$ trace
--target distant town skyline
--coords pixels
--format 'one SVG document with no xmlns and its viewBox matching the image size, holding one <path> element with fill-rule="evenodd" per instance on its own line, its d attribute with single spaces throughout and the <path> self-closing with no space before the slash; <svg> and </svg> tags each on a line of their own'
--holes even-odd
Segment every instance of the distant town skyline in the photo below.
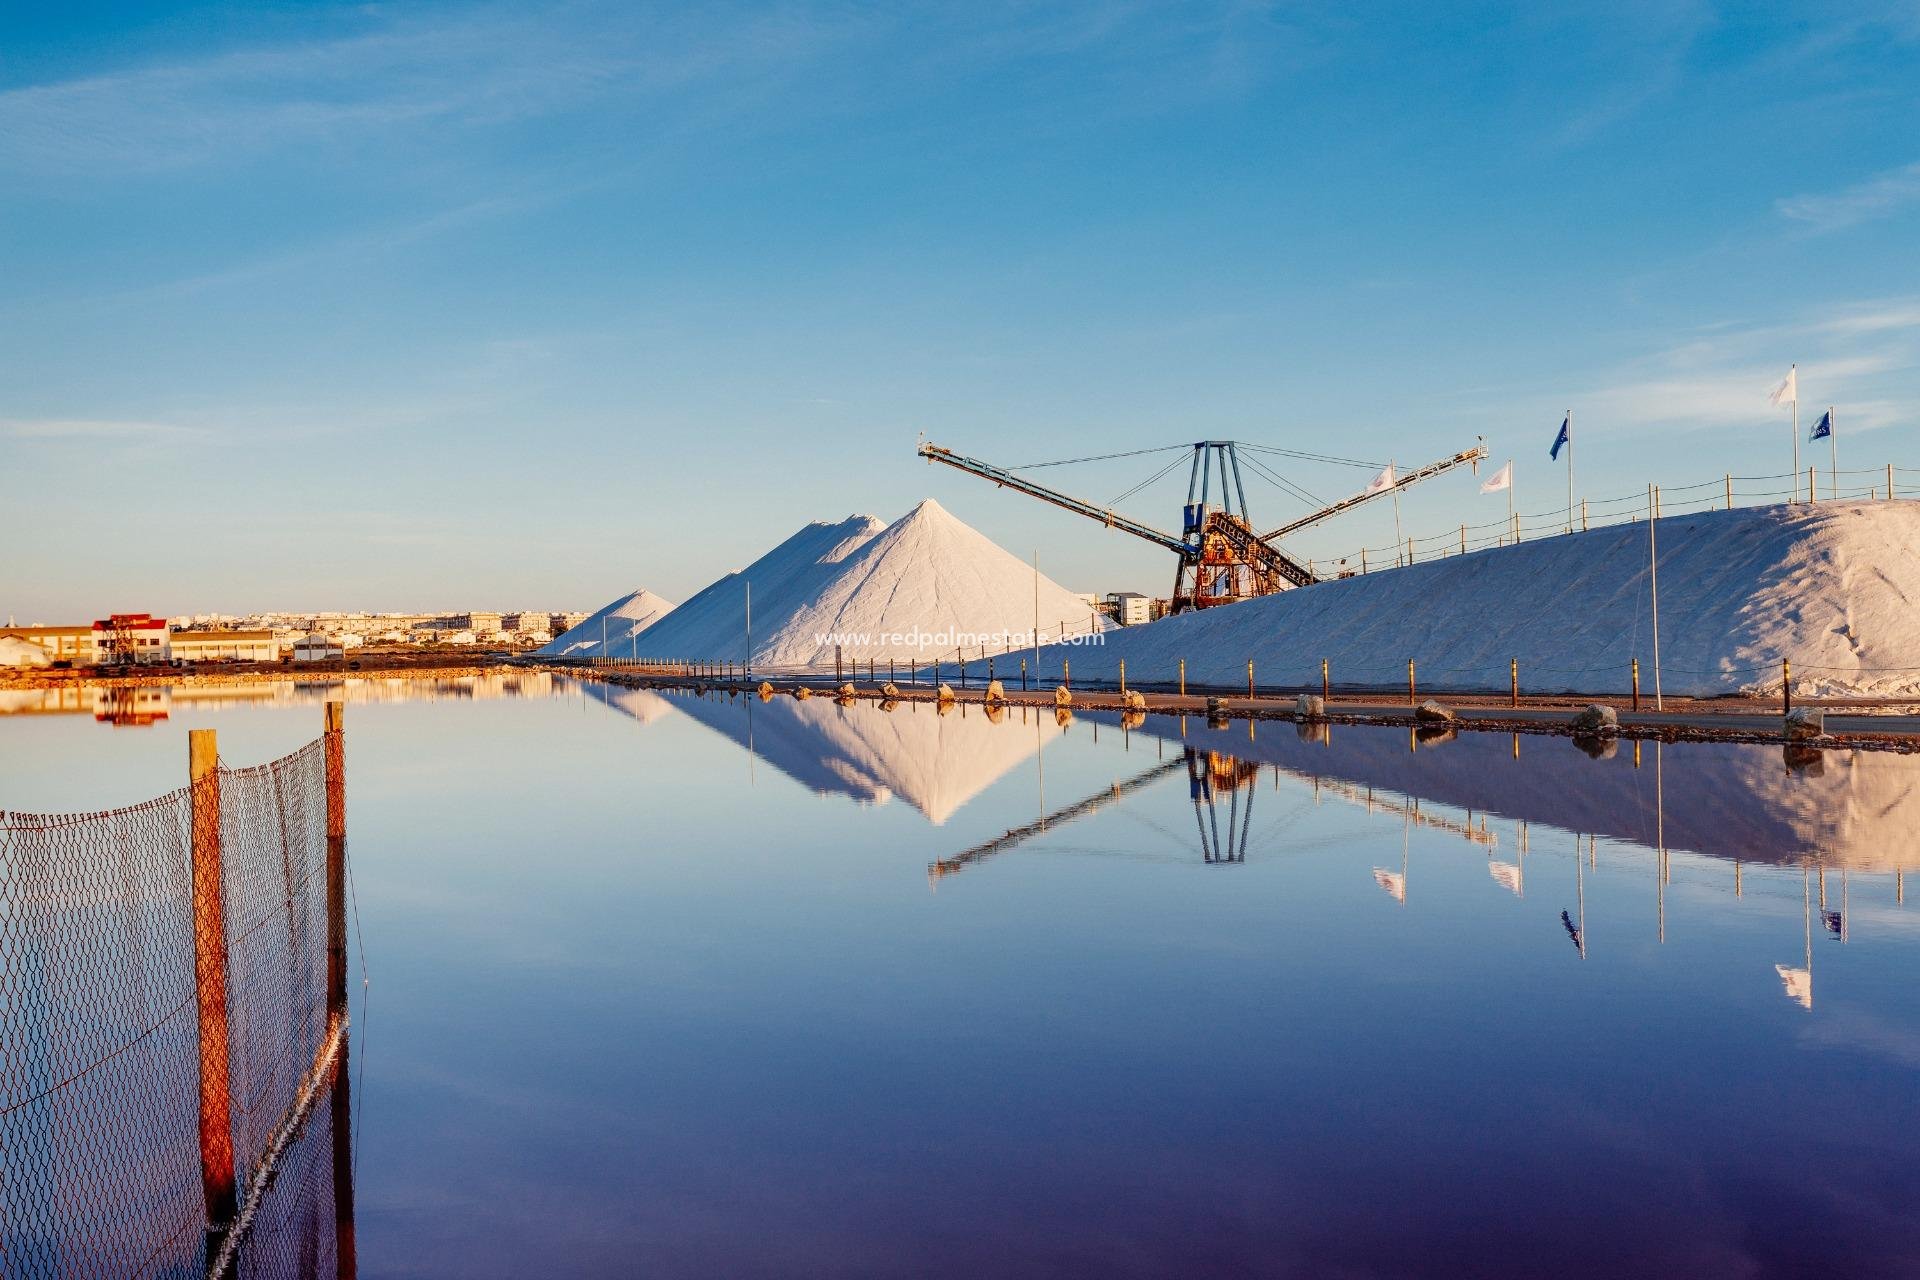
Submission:
<svg viewBox="0 0 1920 1280">
<path fill-rule="evenodd" d="M 913 457 L 918 435 L 1008 465 L 1228 437 L 1375 462 L 1423 463 L 1485 439 L 1525 511 L 1564 505 L 1566 475 L 1546 450 L 1571 407 L 1579 492 L 1597 498 L 1790 467 L 1789 415 L 1766 395 L 1797 363 L 1802 427 L 1834 405 L 1842 466 L 1920 465 L 1920 298 L 1914 248 L 1920 220 L 1920 13 L 1910 5 L 1442 4 L 1390 12 L 1256 4 L 675 7 L 579 4 L 16 6 L 0 18 L 0 504 L 0 616 L 63 622 L 126 609 L 178 614 L 533 605 L 589 611 L 640 585 L 678 601 L 814 520 L 899 516 L 927 495 L 1072 590 L 1166 592 L 1173 562 L 1154 549 Z M 1455 476 L 1411 492 L 1400 515 L 1410 533 L 1501 515 L 1504 501 Z M 1329 556 L 1394 538 L 1393 511 L 1378 505 L 1300 538 L 1299 554 Z M 1049 482 L 1104 502 L 1152 473 L 1152 457 L 1048 471 Z M 1320 499 L 1360 488 L 1361 468 L 1306 463 L 1284 477 Z M 1145 520 L 1171 525 L 1185 485 L 1176 474 L 1121 504 Z M 1278 523 L 1308 500 L 1249 477 L 1249 500 Z"/>
</svg>

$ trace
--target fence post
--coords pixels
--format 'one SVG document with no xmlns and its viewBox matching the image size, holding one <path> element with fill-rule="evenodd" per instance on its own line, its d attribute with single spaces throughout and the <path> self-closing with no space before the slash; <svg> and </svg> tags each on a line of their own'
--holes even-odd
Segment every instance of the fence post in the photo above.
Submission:
<svg viewBox="0 0 1920 1280">
<path fill-rule="evenodd" d="M 1325 703 L 1330 697 L 1330 668 L 1328 659 L 1323 658 L 1321 663 L 1322 671 L 1322 698 Z"/>
<path fill-rule="evenodd" d="M 1631 662 L 1632 694 L 1632 710 L 1637 712 L 1640 708 L 1640 693 L 1639 664 L 1636 656 Z"/>
<path fill-rule="evenodd" d="M 1519 704 L 1518 675 L 1517 657 L 1511 660 L 1511 705 L 1517 708 Z"/>
<path fill-rule="evenodd" d="M 1782 658 L 1783 684 L 1783 715 L 1790 715 L 1792 709 L 1790 663 L 1788 659 Z"/>
<path fill-rule="evenodd" d="M 1893 499 L 1895 495 L 1894 486 L 1894 466 L 1889 462 L 1886 466 L 1888 486 L 1888 494 L 1889 500 Z"/>
<path fill-rule="evenodd" d="M 1021 665 L 1021 686 L 1023 691 L 1028 690 L 1028 672 L 1027 659 L 1023 656 L 1020 661 Z"/>
<path fill-rule="evenodd" d="M 331 1027 L 343 1027 L 348 1013 L 346 922 L 346 842 L 343 702 L 331 701 L 323 705 L 324 774 L 327 806 L 326 893 L 328 952 L 327 1005 Z M 353 1186 L 349 1046 L 342 1036 L 332 1088 L 331 1160 L 334 1201 L 337 1280 L 349 1280 L 357 1275 L 357 1250 Z"/>
<path fill-rule="evenodd" d="M 1062 686 L 1071 689 L 1070 674 L 1070 659 L 1063 659 Z"/>
<path fill-rule="evenodd" d="M 1588 509 L 1587 500 L 1583 497 L 1581 501 L 1581 508 L 1582 528 L 1583 532 L 1588 531 Z"/>
<path fill-rule="evenodd" d="M 1254 665 L 1253 660 L 1249 659 L 1247 665 L 1248 695 L 1249 699 L 1255 698 L 1255 688 Z"/>
<path fill-rule="evenodd" d="M 1119 691 L 1123 699 L 1126 693 L 1126 680 L 1125 663 L 1124 658 L 1118 660 L 1118 673 Z"/>
<path fill-rule="evenodd" d="M 1416 703 L 1415 661 L 1411 657 L 1408 661 L 1408 700 L 1410 705 Z"/>
<path fill-rule="evenodd" d="M 209 1258 L 216 1253 L 232 1223 L 236 1208 L 235 1162 L 232 1144 L 227 979 L 228 958 L 221 859 L 221 802 L 216 733 L 212 730 L 189 731 L 191 838 L 191 871 L 199 1064 L 199 1138 Z"/>
<path fill-rule="evenodd" d="M 1816 468 L 1810 465 L 1808 471 L 1809 493 L 1809 502 L 1816 501 L 1815 477 Z"/>
<path fill-rule="evenodd" d="M 1460 526 L 1460 548 L 1461 554 L 1465 554 L 1467 549 L 1466 538 L 1466 527 L 1463 522 Z"/>
<path fill-rule="evenodd" d="M 1178 660 L 1178 689 L 1180 696 L 1184 697 L 1186 694 L 1186 678 L 1185 671 L 1186 665 L 1184 656 Z"/>
<path fill-rule="evenodd" d="M 1733 496 L 1730 473 L 1725 473 L 1725 491 L 1727 508 L 1730 512 L 1733 507 Z"/>
<path fill-rule="evenodd" d="M 1368 572 L 1366 554 L 1366 550 L 1363 546 L 1360 553 L 1361 563 L 1361 571 L 1363 575 Z"/>
<path fill-rule="evenodd" d="M 345 895 L 346 824 L 344 790 L 345 781 L 344 766 L 343 702 L 331 701 L 324 704 L 324 744 L 326 807 L 326 893 L 328 952 L 327 1002 L 329 1013 L 345 1012 L 347 996 L 346 970 L 347 966 Z"/>
</svg>

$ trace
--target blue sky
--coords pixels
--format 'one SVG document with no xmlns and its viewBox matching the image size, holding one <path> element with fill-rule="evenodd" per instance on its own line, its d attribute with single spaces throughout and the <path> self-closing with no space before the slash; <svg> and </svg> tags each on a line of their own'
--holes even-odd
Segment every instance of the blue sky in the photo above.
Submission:
<svg viewBox="0 0 1920 1280">
<path fill-rule="evenodd" d="M 1575 409 L 1580 489 L 1594 497 L 1789 466 L 1788 424 L 1765 395 L 1796 360 L 1806 405 L 1839 406 L 1843 465 L 1920 464 L 1920 9 L 1868 2 L 1842 6 L 1171 4 L 10 6 L 0 17 L 0 616 L 59 621 L 120 609 L 591 607 L 635 584 L 679 599 L 813 519 L 897 514 L 929 495 L 1075 589 L 1166 589 L 1169 556 L 913 457 L 916 435 L 1010 464 L 1224 436 L 1367 459 L 1430 460 L 1485 437 L 1497 460 L 1517 456 L 1520 506 L 1543 511 L 1564 501 L 1564 476 L 1544 455 L 1563 409 Z M 1432 482 L 1406 500 L 1407 531 L 1431 533 L 1505 510 L 1460 476 Z M 1151 458 L 1041 474 L 1100 501 L 1155 469 Z M 1392 511 L 1374 509 L 1300 540 L 1302 555 L 1391 539 Z M 1129 501 L 1131 514 L 1170 525 L 1184 485 L 1175 480 Z M 1328 498 L 1365 482 L 1354 470 L 1303 466 L 1292 478 Z M 1298 513 L 1300 502 L 1258 481 L 1249 495 L 1261 523 Z"/>
</svg>

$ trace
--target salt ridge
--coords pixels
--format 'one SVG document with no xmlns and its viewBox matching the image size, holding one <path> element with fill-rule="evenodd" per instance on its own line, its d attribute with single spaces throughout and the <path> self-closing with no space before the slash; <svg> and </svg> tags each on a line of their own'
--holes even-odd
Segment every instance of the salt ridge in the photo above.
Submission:
<svg viewBox="0 0 1920 1280">
<path fill-rule="evenodd" d="M 1075 676 L 1114 680 L 1124 659 L 1130 683 L 1172 683 L 1184 657 L 1189 682 L 1243 688 L 1250 658 L 1261 685 L 1318 687 L 1321 658 L 1330 659 L 1333 682 L 1403 689 L 1411 657 L 1422 689 L 1506 689 L 1515 657 L 1524 691 L 1622 694 L 1630 688 L 1630 661 L 1640 660 L 1643 694 L 1652 695 L 1654 681 L 1647 525 L 1640 522 L 1537 540 L 1356 577 L 1175 617 L 1111 634 L 1102 646 L 1045 648 L 1040 659 L 1050 680 L 1069 659 Z M 1778 505 L 1663 517 L 1657 527 L 1662 687 L 1666 693 L 1703 696 L 1780 690 L 1780 657 L 1791 658 L 1797 693 L 1912 695 L 1920 684 L 1920 503 L 1902 501 Z"/>
</svg>

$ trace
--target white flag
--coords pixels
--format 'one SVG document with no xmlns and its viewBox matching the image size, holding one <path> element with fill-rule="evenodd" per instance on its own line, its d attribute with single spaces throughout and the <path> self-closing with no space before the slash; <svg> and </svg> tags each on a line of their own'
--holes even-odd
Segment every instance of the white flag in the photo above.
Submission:
<svg viewBox="0 0 1920 1280">
<path fill-rule="evenodd" d="M 1770 404 L 1775 407 L 1797 403 L 1797 366 L 1791 368 L 1788 376 L 1771 394 L 1769 398 Z"/>
<path fill-rule="evenodd" d="M 1500 492 L 1511 488 L 1513 463 L 1509 461 L 1505 466 L 1491 476 L 1481 485 L 1480 493 L 1487 494 Z"/>
<path fill-rule="evenodd" d="M 1389 463 L 1368 485 L 1364 492 L 1365 496 L 1384 491 L 1392 487 L 1396 480 L 1393 464 Z"/>
<path fill-rule="evenodd" d="M 1523 873 L 1521 867 L 1516 864 L 1496 861 L 1490 861 L 1488 865 L 1491 877 L 1497 882 L 1517 896 L 1523 896 Z"/>
</svg>

